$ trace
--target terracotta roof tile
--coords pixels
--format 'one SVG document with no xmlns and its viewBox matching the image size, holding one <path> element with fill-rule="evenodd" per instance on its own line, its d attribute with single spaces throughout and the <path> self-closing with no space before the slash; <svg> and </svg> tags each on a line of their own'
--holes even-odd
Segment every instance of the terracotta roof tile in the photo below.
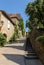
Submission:
<svg viewBox="0 0 44 65">
<path fill-rule="evenodd" d="M 21 15 L 19 14 L 10 14 L 8 15 L 12 18 L 18 18 L 19 20 L 22 19 Z"/>
<path fill-rule="evenodd" d="M 3 15 L 7 17 L 7 20 L 8 18 L 13 25 L 14 25 L 14 24 L 10 17 L 5 11 L 1 10 L 0 9 L 0 13 L 1 11 Z"/>
</svg>

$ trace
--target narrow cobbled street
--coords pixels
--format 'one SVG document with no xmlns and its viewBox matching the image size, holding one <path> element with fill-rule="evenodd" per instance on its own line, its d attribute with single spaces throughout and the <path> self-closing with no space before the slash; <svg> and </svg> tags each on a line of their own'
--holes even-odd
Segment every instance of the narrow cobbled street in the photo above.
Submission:
<svg viewBox="0 0 44 65">
<path fill-rule="evenodd" d="M 1 48 L 0 49 L 0 65 L 41 65 L 41 64 L 39 60 L 33 60 L 25 59 L 25 39 L 19 39 L 21 40 L 16 40 L 18 41 L 12 44 L 8 44 Z"/>
</svg>

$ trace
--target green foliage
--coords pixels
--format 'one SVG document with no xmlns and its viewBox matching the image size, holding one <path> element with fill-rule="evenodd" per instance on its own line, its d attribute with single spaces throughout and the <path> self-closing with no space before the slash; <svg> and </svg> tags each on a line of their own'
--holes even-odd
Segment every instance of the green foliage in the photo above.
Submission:
<svg viewBox="0 0 44 65">
<path fill-rule="evenodd" d="M 37 40 L 40 42 L 44 44 L 44 35 L 37 37 L 36 41 Z"/>
<path fill-rule="evenodd" d="M 18 26 L 15 27 L 14 35 L 17 40 L 18 37 L 18 30 L 20 30 L 16 27 Z"/>
<path fill-rule="evenodd" d="M 25 33 L 24 26 L 24 22 L 22 18 L 19 22 L 19 27 L 22 32 L 23 37 Z"/>
<path fill-rule="evenodd" d="M 25 30 L 22 30 L 22 34 L 24 37 L 25 33 Z"/>
<path fill-rule="evenodd" d="M 19 22 L 19 26 L 20 30 L 23 30 L 24 28 L 24 23 L 22 18 Z"/>
<path fill-rule="evenodd" d="M 18 37 L 17 33 L 15 31 L 12 37 L 9 41 L 9 42 L 13 42 L 16 41 L 16 40 Z"/>
<path fill-rule="evenodd" d="M 14 32 L 10 40 L 9 39 L 9 43 L 16 41 L 16 40 L 18 37 L 18 29 L 16 23 L 14 26 Z"/>
<path fill-rule="evenodd" d="M 32 30 L 29 30 L 28 33 L 31 34 L 32 32 Z"/>
<path fill-rule="evenodd" d="M 14 42 L 17 38 L 17 33 L 15 32 L 14 31 L 13 38 L 12 38 Z"/>
<path fill-rule="evenodd" d="M 32 25 L 36 23 L 35 18 L 39 21 L 36 22 L 42 22 L 40 23 L 43 24 L 44 27 L 44 0 L 36 0 L 33 2 L 28 3 L 27 8 L 26 6 L 26 11 L 25 11 L 28 16 L 29 16 L 29 20 L 28 18 L 29 22 L 26 24 L 28 24 L 28 28 L 30 28 L 34 26 Z M 39 23 L 37 23 L 37 24 L 38 24 Z"/>
<path fill-rule="evenodd" d="M 42 23 L 40 21 L 37 26 L 38 29 L 43 29 L 44 27 Z"/>
<path fill-rule="evenodd" d="M 28 20 L 27 22 L 26 20 L 26 27 L 30 28 L 28 29 L 33 29 L 33 23 Z"/>
<path fill-rule="evenodd" d="M 4 45 L 6 42 L 6 38 L 1 32 L 0 35 L 0 46 L 4 46 Z"/>
</svg>

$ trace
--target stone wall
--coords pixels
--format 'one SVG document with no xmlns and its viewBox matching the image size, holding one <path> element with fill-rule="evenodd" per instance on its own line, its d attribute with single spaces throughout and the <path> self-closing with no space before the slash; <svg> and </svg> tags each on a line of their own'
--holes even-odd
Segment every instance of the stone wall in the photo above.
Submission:
<svg viewBox="0 0 44 65">
<path fill-rule="evenodd" d="M 10 20 L 6 19 L 8 18 L 6 17 L 1 13 L 1 21 L 3 21 L 3 25 L 0 32 L 2 32 L 2 33 L 7 35 L 7 41 L 9 41 L 12 36 L 14 32 L 14 27 Z M 8 30 L 8 20 L 10 23 L 9 22 L 10 27 Z"/>
<path fill-rule="evenodd" d="M 22 32 L 19 28 L 19 20 L 16 18 L 11 18 L 14 23 L 14 25 L 15 23 L 18 30 L 18 35 L 20 39 L 22 36 Z M 15 27 L 15 29 L 16 29 L 16 28 Z"/>
<path fill-rule="evenodd" d="M 41 43 L 37 41 L 36 42 L 36 37 L 37 37 L 44 34 L 44 31 L 36 30 L 38 29 L 33 29 L 32 33 L 30 35 L 30 39 L 32 46 L 37 53 L 38 56 L 44 65 L 44 45 Z M 35 31 L 36 31 L 36 32 L 35 33 Z"/>
</svg>

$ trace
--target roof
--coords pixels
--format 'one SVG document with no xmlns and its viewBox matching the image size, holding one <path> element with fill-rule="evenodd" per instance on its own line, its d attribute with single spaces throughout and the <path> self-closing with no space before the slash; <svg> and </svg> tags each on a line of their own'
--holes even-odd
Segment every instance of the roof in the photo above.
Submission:
<svg viewBox="0 0 44 65">
<path fill-rule="evenodd" d="M 14 25 L 13 21 L 11 19 L 5 11 L 1 10 L 0 9 L 0 13 L 1 11 L 3 15 L 7 17 L 6 18 L 10 20 L 10 22 Z"/>
<path fill-rule="evenodd" d="M 12 18 L 17 18 L 18 20 L 22 19 L 21 15 L 19 14 L 10 14 L 8 15 Z"/>
</svg>

